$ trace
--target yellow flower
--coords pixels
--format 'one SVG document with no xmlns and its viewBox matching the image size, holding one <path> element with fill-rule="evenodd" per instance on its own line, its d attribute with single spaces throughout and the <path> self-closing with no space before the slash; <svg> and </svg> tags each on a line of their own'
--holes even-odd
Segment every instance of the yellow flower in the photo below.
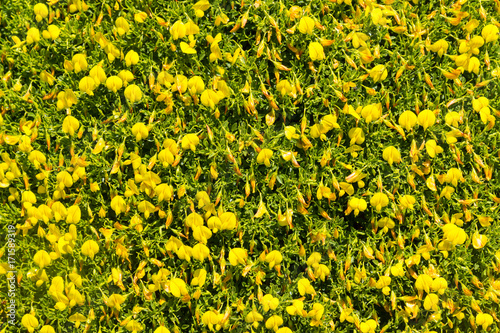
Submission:
<svg viewBox="0 0 500 333">
<path fill-rule="evenodd" d="M 482 30 L 481 34 L 484 39 L 485 43 L 493 42 L 499 39 L 499 28 L 496 26 L 492 24 L 488 24 L 490 25 L 486 25 Z"/>
<path fill-rule="evenodd" d="M 34 164 L 36 168 L 38 168 L 46 163 L 46 159 L 45 155 L 41 152 L 37 150 L 34 150 L 29 154 L 28 159 L 28 160 Z"/>
<path fill-rule="evenodd" d="M 156 195 L 157 195 L 158 202 L 165 201 L 163 200 L 169 201 L 171 200 L 173 193 L 173 187 L 167 184 L 161 184 L 157 186 L 156 186 L 154 190 Z"/>
<path fill-rule="evenodd" d="M 51 261 L 50 254 L 43 250 L 40 250 L 34 255 L 33 260 L 40 268 L 41 269 L 50 265 Z"/>
<path fill-rule="evenodd" d="M 445 181 L 448 183 L 450 183 L 455 187 L 457 187 L 459 179 L 461 182 L 465 182 L 465 180 L 463 177 L 462 173 L 459 169 L 455 168 L 450 168 L 452 169 L 449 169 L 446 175 Z"/>
<path fill-rule="evenodd" d="M 307 314 L 308 313 L 303 310 L 303 302 L 300 300 L 293 300 L 292 305 L 287 307 L 286 310 L 288 314 L 293 315 L 306 316 Z"/>
<path fill-rule="evenodd" d="M 49 85 L 53 85 L 55 80 L 54 76 L 46 71 L 45 70 L 40 73 L 40 79 L 44 82 L 48 83 Z"/>
<path fill-rule="evenodd" d="M 82 78 L 79 83 L 79 87 L 80 91 L 81 91 L 88 94 L 88 95 L 93 96 L 93 91 L 96 87 L 96 83 L 94 79 L 93 78 L 89 76 L 86 76 Z"/>
<path fill-rule="evenodd" d="M 186 29 L 186 36 L 187 34 L 190 38 L 189 40 L 192 41 L 191 39 L 192 36 L 197 34 L 200 33 L 200 27 L 196 25 L 197 24 L 192 21 L 194 20 L 189 20 L 188 23 L 187 23 L 184 25 Z"/>
<path fill-rule="evenodd" d="M 53 327 L 49 325 L 45 325 L 40 329 L 40 333 L 55 333 L 55 331 Z"/>
<path fill-rule="evenodd" d="M 66 222 L 71 224 L 75 224 L 79 222 L 81 218 L 81 211 L 78 205 L 73 205 L 69 207 L 67 211 Z"/>
<path fill-rule="evenodd" d="M 87 4 L 82 0 L 73 0 L 69 1 L 69 9 L 71 13 L 73 13 L 77 11 L 85 11 L 89 8 Z M 51 2 L 55 4 L 59 0 L 50 0 Z"/>
<path fill-rule="evenodd" d="M 467 235 L 463 229 L 452 223 L 447 224 L 443 226 L 444 239 L 450 242 L 454 245 L 462 244 L 466 241 Z"/>
<path fill-rule="evenodd" d="M 377 326 L 377 322 L 375 320 L 371 319 L 369 319 L 369 320 L 360 324 L 360 329 L 362 333 L 375 333 L 375 330 Z"/>
<path fill-rule="evenodd" d="M 445 121 L 447 125 L 455 127 L 457 127 L 459 126 L 459 122 L 461 123 L 463 122 L 459 119 L 461 118 L 459 113 L 454 111 L 450 112 L 448 112 L 445 117 Z"/>
<path fill-rule="evenodd" d="M 240 248 L 234 248 L 230 250 L 229 255 L 229 262 L 230 262 L 232 266 L 236 266 L 238 264 L 246 265 L 247 253 L 246 249 Z"/>
<path fill-rule="evenodd" d="M 137 64 L 139 60 L 139 56 L 138 53 L 132 50 L 125 55 L 125 58 L 126 66 L 129 67 Z"/>
<path fill-rule="evenodd" d="M 480 110 L 484 108 L 489 106 L 489 100 L 485 97 L 480 97 L 477 99 L 473 98 L 473 108 L 476 112 L 480 112 Z"/>
<path fill-rule="evenodd" d="M 312 34 L 315 26 L 315 23 L 313 19 L 307 16 L 304 16 L 300 19 L 298 28 L 301 33 L 306 34 Z"/>
<path fill-rule="evenodd" d="M 122 197 L 118 195 L 111 200 L 111 207 L 114 211 L 116 215 L 120 215 L 119 214 L 126 211 L 127 207 L 125 200 Z"/>
<path fill-rule="evenodd" d="M 193 227 L 193 238 L 197 240 L 197 241 L 201 243 L 206 244 L 208 239 L 210 239 L 212 237 L 212 233 L 209 228 L 208 228 L 204 226 L 197 226 Z"/>
<path fill-rule="evenodd" d="M 103 48 L 107 55 L 109 61 L 112 62 L 118 57 L 123 58 L 123 52 L 111 42 L 107 42 L 107 43 Z"/>
<path fill-rule="evenodd" d="M 192 248 L 189 246 L 187 246 L 181 245 L 176 253 L 180 259 L 186 260 L 186 261 L 190 262 L 193 248 Z"/>
<path fill-rule="evenodd" d="M 372 196 L 370 203 L 379 213 L 381 210 L 381 209 L 389 204 L 389 200 L 386 194 L 379 192 Z"/>
<path fill-rule="evenodd" d="M 258 323 L 263 320 L 263 316 L 260 313 L 259 314 L 255 308 L 250 312 L 249 312 L 245 318 L 245 321 L 250 324 L 253 324 L 253 328 L 257 328 L 259 324 Z"/>
<path fill-rule="evenodd" d="M 142 324 L 135 320 L 131 320 L 126 324 L 125 328 L 129 331 L 133 333 L 136 333 L 141 331 L 145 328 L 142 325 Z"/>
<path fill-rule="evenodd" d="M 57 103 L 57 107 L 60 111 L 61 110 L 65 108 L 70 108 L 72 105 L 77 103 L 77 99 L 73 91 L 69 89 L 65 89 L 65 90 L 58 93 L 57 98 L 58 99 Z"/>
<path fill-rule="evenodd" d="M 426 149 L 427 152 L 430 157 L 433 158 L 438 154 L 443 152 L 443 148 L 438 145 L 437 144 L 435 140 L 428 140 L 425 145 Z"/>
<path fill-rule="evenodd" d="M 135 124 L 134 125 L 131 130 L 136 139 L 136 141 L 139 141 L 144 139 L 148 137 L 149 131 L 147 127 L 144 123 L 140 122 Z"/>
<path fill-rule="evenodd" d="M 313 42 L 309 44 L 309 57 L 314 61 L 319 60 L 323 60 L 325 59 L 325 55 L 323 47 L 319 42 Z"/>
<path fill-rule="evenodd" d="M 188 44 L 185 42 L 181 42 L 180 44 L 181 50 L 183 53 L 188 54 L 195 54 L 197 53 L 196 49 L 192 47 Z"/>
<path fill-rule="evenodd" d="M 465 30 L 470 34 L 471 33 L 475 30 L 474 29 L 478 27 L 480 23 L 479 21 L 475 19 L 471 19 L 463 28 Z"/>
<path fill-rule="evenodd" d="M 476 324 L 482 326 L 483 330 L 487 331 L 488 326 L 492 325 L 494 321 L 493 322 L 493 318 L 490 314 L 484 313 L 478 313 L 476 316 Z"/>
<path fill-rule="evenodd" d="M 385 19 L 382 11 L 380 8 L 376 8 L 372 10 L 371 15 L 372 20 L 373 24 L 378 25 L 386 25 L 387 21 L 386 17 Z"/>
<path fill-rule="evenodd" d="M 233 230 L 236 226 L 237 221 L 236 220 L 236 216 L 234 213 L 230 212 L 225 212 L 219 216 L 221 223 L 220 229 L 223 230 Z"/>
<path fill-rule="evenodd" d="M 315 267 L 317 267 L 321 260 L 321 253 L 317 252 L 313 252 L 309 257 L 306 262 L 308 266 Z"/>
<path fill-rule="evenodd" d="M 316 293 L 313 286 L 311 285 L 309 280 L 305 278 L 303 278 L 298 281 L 298 289 L 301 296 L 303 296 L 307 294 L 311 294 L 312 295 L 316 294 Z"/>
<path fill-rule="evenodd" d="M 155 210 L 155 206 L 148 201 L 146 200 L 144 200 L 140 202 L 137 207 L 139 212 L 144 213 L 144 215 L 146 219 L 149 218 L 150 214 L 154 212 Z"/>
<path fill-rule="evenodd" d="M 455 129 L 445 133 L 446 138 L 446 142 L 449 144 L 452 144 L 457 142 L 457 138 L 460 137 L 462 137 L 463 133 L 459 130 Z"/>
<path fill-rule="evenodd" d="M 188 80 L 187 85 L 189 91 L 191 95 L 199 94 L 200 93 L 204 91 L 205 87 L 205 85 L 202 78 L 199 76 L 193 76 Z"/>
<path fill-rule="evenodd" d="M 475 57 L 471 57 L 468 62 L 466 67 L 464 68 L 469 72 L 474 72 L 475 74 L 479 74 L 480 63 L 479 59 Z"/>
<path fill-rule="evenodd" d="M 354 128 L 351 128 L 348 133 L 349 138 L 351 139 L 350 141 L 350 145 L 357 144 L 357 145 L 362 144 L 365 140 L 365 136 L 362 128 L 358 127 Z"/>
<path fill-rule="evenodd" d="M 323 281 L 325 281 L 326 277 L 330 275 L 330 270 L 327 265 L 322 264 L 320 264 L 315 268 L 314 273 L 315 278 L 318 278 L 322 280 Z"/>
<path fill-rule="evenodd" d="M 185 25 L 181 22 L 183 21 L 177 20 L 170 28 L 170 33 L 172 36 L 173 40 L 178 40 L 176 39 L 182 38 L 186 36 L 186 30 Z"/>
<path fill-rule="evenodd" d="M 219 230 L 221 229 L 222 223 L 218 216 L 211 216 L 207 222 L 207 224 L 208 228 L 213 229 L 211 230 L 215 233 Z"/>
<path fill-rule="evenodd" d="M 359 212 L 365 211 L 367 207 L 367 204 L 365 200 L 363 199 L 355 198 L 351 198 L 348 203 L 348 210 L 346 214 L 348 214 L 352 211 L 354 211 L 354 215 L 356 216 L 360 213 Z"/>
<path fill-rule="evenodd" d="M 182 149 L 187 150 L 187 149 L 191 149 L 194 153 L 196 151 L 196 147 L 199 143 L 199 139 L 197 135 L 195 134 L 187 134 L 182 138 L 181 145 Z"/>
<path fill-rule="evenodd" d="M 185 283 L 182 279 L 178 278 L 173 278 L 170 282 L 170 291 L 175 297 L 179 298 L 182 296 L 188 295 L 188 291 Z"/>
<path fill-rule="evenodd" d="M 316 138 L 321 137 L 320 126 L 318 124 L 314 124 L 310 129 L 310 135 L 314 138 Z M 300 136 L 299 137 L 300 139 Z"/>
<path fill-rule="evenodd" d="M 352 38 L 351 40 L 353 47 L 357 49 L 358 48 L 361 46 L 363 47 L 367 47 L 367 45 L 366 41 L 369 40 L 370 37 L 367 35 L 363 33 L 359 32 L 355 32 L 353 31 L 347 36 Z"/>
<path fill-rule="evenodd" d="M 19 150 L 23 152 L 29 152 L 34 149 L 33 148 L 31 145 L 31 138 L 26 135 L 22 135 L 19 142 Z"/>
<path fill-rule="evenodd" d="M 83 54 L 75 54 L 72 58 L 72 64 L 75 71 L 75 73 L 79 73 L 79 72 L 87 70 L 88 66 L 88 64 L 86 60 L 86 56 Z"/>
<path fill-rule="evenodd" d="M 89 258 L 93 259 L 95 255 L 96 254 L 99 252 L 99 248 L 98 243 L 93 240 L 88 240 L 82 245 L 81 249 L 81 253 L 86 256 L 91 257 Z"/>
<path fill-rule="evenodd" d="M 202 287 L 205 283 L 207 274 L 207 271 L 204 269 L 198 269 L 194 271 L 193 278 L 191 282 L 191 286 L 198 286 Z"/>
<path fill-rule="evenodd" d="M 195 12 L 195 15 L 198 17 L 203 17 L 204 15 L 204 11 L 206 11 L 210 6 L 210 4 L 208 0 L 201 0 L 197 2 L 192 7 Z"/>
<path fill-rule="evenodd" d="M 55 220 L 57 222 L 63 219 L 65 219 L 67 212 L 66 208 L 64 206 L 61 202 L 57 201 L 51 207 Z"/>
<path fill-rule="evenodd" d="M 271 269 L 277 265 L 278 265 L 281 263 L 282 259 L 282 255 L 279 251 L 275 250 L 272 251 L 266 255 L 265 260 L 265 262 L 269 263 L 269 268 Z"/>
<path fill-rule="evenodd" d="M 375 287 L 378 289 L 382 289 L 389 286 L 391 282 L 391 277 L 387 276 L 380 276 L 377 282 L 376 283 Z"/>
<path fill-rule="evenodd" d="M 57 26 L 52 24 L 47 27 L 47 30 L 43 30 L 42 34 L 45 39 L 50 39 L 54 40 L 58 38 L 60 34 L 60 30 Z"/>
<path fill-rule="evenodd" d="M 466 40 L 461 41 L 460 45 L 459 46 L 459 53 L 462 54 L 467 53 L 467 56 L 474 54 L 476 55 L 479 54 L 479 48 L 484 45 L 484 41 L 485 42 L 483 38 L 479 36 L 475 36 L 468 41 Z"/>
<path fill-rule="evenodd" d="M 144 22 L 147 18 L 147 13 L 140 11 L 134 15 L 134 20 L 139 23 L 144 23 Z"/>
<path fill-rule="evenodd" d="M 293 332 L 290 328 L 286 327 L 283 327 L 279 329 L 278 330 L 276 333 L 293 333 Z"/>
<path fill-rule="evenodd" d="M 437 292 L 442 295 L 448 287 L 448 283 L 447 283 L 446 279 L 442 278 L 443 277 L 438 277 L 432 282 L 431 289 L 436 292 Z"/>
<path fill-rule="evenodd" d="M 209 248 L 205 245 L 201 243 L 197 243 L 192 249 L 192 256 L 193 258 L 202 262 L 204 262 L 205 259 L 210 257 L 210 252 Z"/>
<path fill-rule="evenodd" d="M 129 101 L 132 103 L 140 101 L 142 98 L 142 93 L 140 89 L 137 85 L 133 84 L 131 84 L 125 89 L 124 94 L 128 101 Z"/>
<path fill-rule="evenodd" d="M 201 101 L 204 106 L 209 107 L 212 109 L 216 108 L 215 107 L 223 97 L 221 94 L 210 89 L 205 89 L 207 90 L 204 90 L 201 96 Z"/>
<path fill-rule="evenodd" d="M 323 305 L 319 303 L 315 303 L 313 306 L 313 308 L 308 314 L 307 313 L 308 317 L 312 318 L 310 325 L 313 326 L 317 326 L 321 325 L 321 320 L 323 316 L 324 312 L 324 307 Z"/>
<path fill-rule="evenodd" d="M 296 133 L 296 129 L 292 126 L 286 126 L 285 129 L 285 137 L 289 140 L 293 139 L 291 138 L 297 139 L 301 137 L 297 134 L 294 133 Z"/>
<path fill-rule="evenodd" d="M 375 83 L 385 80 L 388 74 L 388 72 L 385 66 L 383 65 L 377 65 L 369 71 L 370 76 L 373 80 Z"/>
<path fill-rule="evenodd" d="M 320 131 L 322 134 L 328 132 L 334 128 L 340 128 L 339 124 L 337 122 L 337 117 L 334 115 L 330 114 L 323 117 L 322 118 L 320 122 Z"/>
<path fill-rule="evenodd" d="M 283 320 L 280 316 L 274 315 L 273 315 L 265 322 L 265 326 L 267 329 L 274 330 L 274 332 L 277 332 L 279 327 L 279 326 L 283 325 Z"/>
<path fill-rule="evenodd" d="M 192 213 L 188 215 L 185 222 L 186 226 L 189 227 L 193 228 L 197 226 L 202 226 L 204 222 L 203 217 L 196 213 Z"/>
<path fill-rule="evenodd" d="M 410 195 L 403 195 L 405 196 L 401 196 L 399 200 L 401 205 L 404 209 L 408 209 L 413 210 L 413 205 L 415 204 L 416 200 L 414 196 Z"/>
<path fill-rule="evenodd" d="M 36 21 L 39 22 L 46 18 L 48 15 L 48 9 L 46 5 L 42 3 L 36 3 L 38 4 L 34 5 L 33 10 L 36 16 Z"/>
<path fill-rule="evenodd" d="M 276 89 L 280 92 L 282 96 L 284 96 L 292 92 L 293 90 L 292 86 L 288 80 L 286 79 L 282 80 L 280 80 L 276 86 Z"/>
<path fill-rule="evenodd" d="M 117 30 L 117 33 L 121 36 L 127 33 L 130 29 L 129 23 L 128 22 L 125 18 L 121 17 L 118 17 L 115 22 L 115 26 Z"/>
<path fill-rule="evenodd" d="M 189 20 L 185 25 L 186 33 L 188 36 L 192 36 L 199 33 L 200 30 L 198 25 L 197 25 L 191 20 Z M 191 39 L 190 40 L 191 42 Z"/>
<path fill-rule="evenodd" d="M 158 155 L 158 160 L 162 163 L 163 167 L 167 167 L 173 164 L 175 160 L 174 155 L 168 149 L 164 149 L 160 151 Z"/>
<path fill-rule="evenodd" d="M 27 33 L 26 42 L 28 45 L 34 43 L 38 42 L 40 39 L 40 33 L 38 29 L 36 28 L 30 28 Z"/>
<path fill-rule="evenodd" d="M 399 151 L 396 147 L 392 146 L 388 146 L 390 147 L 385 148 L 383 152 L 383 159 L 389 163 L 389 165 L 392 165 L 394 163 L 400 163 L 401 161 L 401 156 Z"/>
<path fill-rule="evenodd" d="M 105 82 L 107 77 L 106 78 L 106 74 L 102 67 L 102 64 L 98 64 L 91 69 L 89 73 L 89 76 L 93 79 L 96 86 L 96 87 Z"/>
<path fill-rule="evenodd" d="M 188 81 L 186 76 L 182 75 L 176 75 L 174 79 L 173 77 L 173 83 L 171 89 L 172 92 L 178 92 L 181 94 L 185 92 L 187 90 L 188 86 Z"/>
<path fill-rule="evenodd" d="M 380 103 L 376 104 L 371 104 L 363 107 L 361 111 L 361 116 L 365 119 L 367 123 L 369 123 L 374 120 L 378 120 L 381 117 L 382 113 L 382 105 L 383 104 Z"/>
<path fill-rule="evenodd" d="M 116 93 L 118 90 L 122 88 L 123 84 L 123 82 L 121 78 L 117 76 L 110 76 L 106 81 L 106 85 L 108 89 Z"/>
<path fill-rule="evenodd" d="M 263 163 L 267 166 L 265 167 L 270 167 L 270 159 L 271 159 L 273 155 L 273 151 L 269 149 L 265 148 L 260 151 L 257 157 L 257 163 L 261 164 Z"/>
<path fill-rule="evenodd" d="M 475 249 L 480 249 L 484 247 L 488 241 L 488 239 L 486 235 L 479 234 L 477 231 L 473 234 L 472 239 L 472 244 Z"/>
<path fill-rule="evenodd" d="M 30 333 L 34 332 L 34 329 L 38 327 L 39 323 L 37 319 L 34 315 L 30 314 L 25 314 L 22 318 L 21 322 L 22 324 Z"/>
<path fill-rule="evenodd" d="M 111 308 L 114 309 L 119 312 L 121 308 L 121 304 L 125 302 L 126 298 L 124 296 L 117 294 L 112 294 L 108 299 L 106 305 Z"/>
<path fill-rule="evenodd" d="M 263 296 L 260 302 L 262 305 L 265 312 L 268 312 L 271 308 L 271 310 L 275 310 L 278 307 L 279 303 L 279 299 L 274 297 L 270 294 L 267 294 Z"/>
<path fill-rule="evenodd" d="M 69 115 L 64 118 L 62 128 L 63 132 L 69 134 L 70 136 L 74 136 L 80 125 L 78 120 L 74 117 Z"/>
<path fill-rule="evenodd" d="M 209 330 L 214 331 L 214 325 L 218 325 L 220 321 L 220 314 L 215 310 L 211 310 L 213 311 L 208 311 L 203 314 L 202 319 L 202 323 L 205 325 L 209 326 Z"/>
<path fill-rule="evenodd" d="M 401 277 L 405 276 L 405 271 L 403 267 L 402 262 L 399 262 L 399 263 L 391 267 L 390 270 L 392 275 L 398 277 L 398 276 Z"/>
<path fill-rule="evenodd" d="M 424 300 L 424 308 L 429 311 L 431 310 L 433 311 L 437 311 L 440 309 L 438 308 L 439 302 L 439 296 L 435 294 L 431 293 L 426 296 Z"/>
<path fill-rule="evenodd" d="M 400 115 L 399 120 L 399 125 L 408 131 L 412 128 L 414 127 L 417 122 L 417 116 L 411 111 L 405 111 Z"/>
<path fill-rule="evenodd" d="M 436 117 L 434 113 L 430 110 L 422 110 L 418 115 L 418 124 L 424 127 L 424 130 L 434 125 L 436 120 Z"/>
<path fill-rule="evenodd" d="M 291 21 L 293 21 L 298 18 L 301 17 L 302 13 L 302 8 L 298 6 L 292 6 L 287 12 L 288 15 Z"/>
<path fill-rule="evenodd" d="M 443 39 L 440 39 L 430 46 L 428 48 L 430 51 L 435 52 L 441 57 L 445 54 L 447 50 L 449 45 L 447 41 Z"/>
</svg>

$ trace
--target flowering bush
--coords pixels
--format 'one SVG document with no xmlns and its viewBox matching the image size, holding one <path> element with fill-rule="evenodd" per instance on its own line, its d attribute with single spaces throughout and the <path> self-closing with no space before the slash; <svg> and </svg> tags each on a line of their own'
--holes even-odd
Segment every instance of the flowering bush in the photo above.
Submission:
<svg viewBox="0 0 500 333">
<path fill-rule="evenodd" d="M 498 330 L 500 285 L 498 146 L 500 85 L 500 1 L 348 0 L 312 1 L 115 1 L 52 0 L 45 2 L 21 1 L 5 2 L 0 8 L 0 78 L 0 220 L 3 231 L 15 226 L 15 265 L 11 263 L 8 242 L 0 244 L 1 299 L 12 284 L 9 279 L 14 273 L 16 292 L 7 296 L 17 306 L 14 320 L 2 309 L 0 332 L 182 332 L 425 332 Z"/>
</svg>

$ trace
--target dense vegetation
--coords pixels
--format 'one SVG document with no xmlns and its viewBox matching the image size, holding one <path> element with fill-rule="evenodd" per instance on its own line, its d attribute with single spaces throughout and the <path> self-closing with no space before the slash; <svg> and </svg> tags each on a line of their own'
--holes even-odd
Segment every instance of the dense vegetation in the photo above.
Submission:
<svg viewBox="0 0 500 333">
<path fill-rule="evenodd" d="M 500 52 L 499 39 L 500 1 L 496 0 L 400 0 L 160 1 L 129 0 L 113 1 L 51 0 L 44 2 L 17 0 L 0 4 L 0 226 L 7 236 L 0 242 L 0 293 L 3 305 L 15 304 L 15 310 L 0 309 L 0 332 L 209 332 L 447 332 L 498 331 L 498 305 L 500 293 L 499 151 Z"/>
</svg>

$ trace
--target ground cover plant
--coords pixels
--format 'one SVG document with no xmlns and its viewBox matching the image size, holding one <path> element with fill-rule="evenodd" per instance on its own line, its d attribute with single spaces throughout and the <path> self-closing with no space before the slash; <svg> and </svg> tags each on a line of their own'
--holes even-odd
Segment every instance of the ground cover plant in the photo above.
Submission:
<svg viewBox="0 0 500 333">
<path fill-rule="evenodd" d="M 498 332 L 500 286 L 499 151 L 500 0 L 382 0 L 130 1 L 50 0 L 46 2 L 16 0 L 0 2 L 0 225 L 3 231 L 0 246 L 0 332 L 292 332 Z"/>
</svg>

